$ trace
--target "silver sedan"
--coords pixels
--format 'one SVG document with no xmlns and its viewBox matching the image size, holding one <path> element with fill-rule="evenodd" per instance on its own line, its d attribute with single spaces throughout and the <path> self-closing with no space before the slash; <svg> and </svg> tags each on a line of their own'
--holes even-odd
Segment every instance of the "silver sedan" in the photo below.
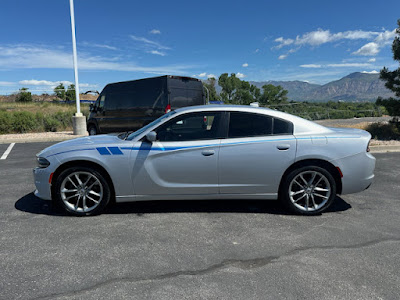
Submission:
<svg viewBox="0 0 400 300">
<path fill-rule="evenodd" d="M 246 199 L 281 200 L 291 212 L 307 215 L 319 214 L 327 209 L 335 199 L 336 194 L 348 194 L 362 191 L 370 186 L 374 176 L 375 159 L 369 152 L 370 134 L 364 130 L 328 128 L 292 115 L 270 109 L 245 106 L 210 105 L 178 109 L 163 116 L 139 130 L 131 133 L 85 137 L 59 143 L 45 149 L 37 154 L 38 167 L 34 169 L 36 196 L 48 200 L 53 200 L 69 213 L 76 215 L 92 215 L 100 213 L 112 199 L 119 202 L 151 200 Z"/>
</svg>

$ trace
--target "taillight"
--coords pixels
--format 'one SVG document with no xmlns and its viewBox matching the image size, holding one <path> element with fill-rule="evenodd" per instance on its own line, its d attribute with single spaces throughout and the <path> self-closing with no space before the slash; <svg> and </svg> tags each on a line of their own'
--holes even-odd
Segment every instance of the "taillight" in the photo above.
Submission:
<svg viewBox="0 0 400 300">
<path fill-rule="evenodd" d="M 171 106 L 172 105 L 168 104 L 165 109 L 165 113 L 167 113 L 171 111 Z"/>
<path fill-rule="evenodd" d="M 369 148 L 370 142 L 369 140 L 366 150 L 366 152 L 370 152 L 370 146 Z"/>
</svg>

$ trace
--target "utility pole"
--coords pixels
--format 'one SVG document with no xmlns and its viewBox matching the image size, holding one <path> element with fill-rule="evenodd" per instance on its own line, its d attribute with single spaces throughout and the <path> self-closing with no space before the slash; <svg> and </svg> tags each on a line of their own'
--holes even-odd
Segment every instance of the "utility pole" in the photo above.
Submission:
<svg viewBox="0 0 400 300">
<path fill-rule="evenodd" d="M 87 131 L 86 130 L 86 117 L 81 113 L 80 106 L 79 84 L 78 75 L 77 56 L 76 43 L 75 28 L 74 5 L 73 0 L 69 0 L 70 4 L 71 27 L 72 36 L 73 56 L 74 73 L 75 81 L 75 85 L 76 103 L 77 111 L 73 118 L 73 135 L 85 135 Z"/>
</svg>

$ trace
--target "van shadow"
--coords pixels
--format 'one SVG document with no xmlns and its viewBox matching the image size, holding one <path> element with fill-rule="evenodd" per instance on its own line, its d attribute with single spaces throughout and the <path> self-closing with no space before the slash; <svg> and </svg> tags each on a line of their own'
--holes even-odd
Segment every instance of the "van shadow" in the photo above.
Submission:
<svg viewBox="0 0 400 300">
<path fill-rule="evenodd" d="M 135 214 L 139 216 L 146 214 L 157 213 L 259 213 L 283 215 L 293 215 L 283 207 L 279 201 L 252 200 L 165 200 L 159 201 L 150 201 L 113 204 L 109 205 L 102 214 Z M 69 216 L 50 202 L 36 197 L 33 193 L 29 193 L 18 200 L 15 204 L 16 209 L 27 213 L 48 215 L 57 216 Z M 351 205 L 344 201 L 341 197 L 337 196 L 333 204 L 325 213 L 340 212 L 350 209 Z"/>
</svg>

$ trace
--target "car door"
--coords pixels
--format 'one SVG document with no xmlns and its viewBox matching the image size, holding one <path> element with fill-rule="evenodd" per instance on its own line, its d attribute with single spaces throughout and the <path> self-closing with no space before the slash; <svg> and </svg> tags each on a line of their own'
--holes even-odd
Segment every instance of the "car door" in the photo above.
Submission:
<svg viewBox="0 0 400 300">
<path fill-rule="evenodd" d="M 292 123 L 263 114 L 250 113 L 244 112 L 229 112 L 229 126 L 227 139 L 222 140 L 220 148 L 218 169 L 220 189 L 220 194 L 269 194 L 272 198 L 276 196 L 281 178 L 286 169 L 294 162 L 296 150 L 296 141 L 293 135 L 293 127 Z"/>
<path fill-rule="evenodd" d="M 151 143 L 144 141 L 138 143 L 138 151 L 133 157 L 132 177 L 135 195 L 183 195 L 206 194 L 218 194 L 218 175 L 217 171 L 219 148 L 221 140 L 221 132 L 222 112 L 196 112 L 180 115 L 155 129 L 158 141 Z"/>
</svg>

